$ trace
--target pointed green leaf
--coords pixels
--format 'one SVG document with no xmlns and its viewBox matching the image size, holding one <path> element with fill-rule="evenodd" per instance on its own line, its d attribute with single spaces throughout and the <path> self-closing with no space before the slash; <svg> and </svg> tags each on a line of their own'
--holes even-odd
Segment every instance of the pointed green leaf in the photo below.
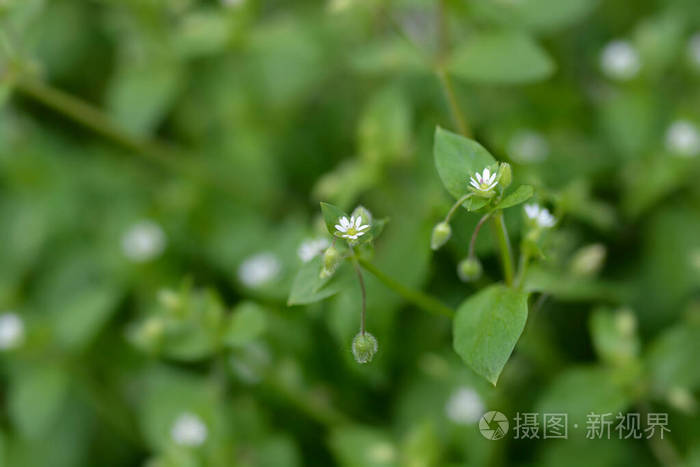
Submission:
<svg viewBox="0 0 700 467">
<path fill-rule="evenodd" d="M 455 50 L 449 64 L 449 69 L 455 76 L 474 83 L 491 84 L 514 84 L 535 82 L 549 77 L 555 69 L 554 63 L 540 45 L 527 35 L 520 33 L 503 31 L 497 32 L 483 33 L 469 39 Z"/>
<path fill-rule="evenodd" d="M 528 316 L 527 293 L 511 289 L 503 285 L 497 284 L 481 291 L 463 302 L 457 311 L 453 327 L 454 349 L 460 356 L 475 372 L 489 381 L 495 386 L 502 370 L 513 350 L 524 328 Z"/>
<path fill-rule="evenodd" d="M 435 132 L 434 153 L 435 164 L 439 175 L 445 187 L 451 195 L 458 199 L 469 192 L 469 180 L 471 176 L 489 166 L 496 164 L 496 161 L 490 153 L 477 142 L 437 127 Z M 488 200 L 473 196 L 464 203 L 464 207 L 470 210 L 475 210 L 484 206 Z"/>
<path fill-rule="evenodd" d="M 294 280 L 290 294 L 287 303 L 288 306 L 309 304 L 325 299 L 337 293 L 351 283 L 353 279 L 351 272 L 348 268 L 341 265 L 334 275 L 329 278 L 324 279 L 320 277 L 322 258 L 319 256 L 304 264 Z"/>
<path fill-rule="evenodd" d="M 522 185 L 512 192 L 503 199 L 496 205 L 495 209 L 503 209 L 511 207 L 522 203 L 528 200 L 533 195 L 534 191 L 533 187 L 528 185 Z"/>
<path fill-rule="evenodd" d="M 224 343 L 229 346 L 242 346 L 255 339 L 265 332 L 267 321 L 266 313 L 263 307 L 254 302 L 244 301 L 236 306 L 229 318 L 223 338 Z"/>
<path fill-rule="evenodd" d="M 328 203 L 320 202 L 323 218 L 329 233 L 332 235 L 334 235 L 336 231 L 335 226 L 338 222 L 339 218 L 344 216 L 349 217 L 349 216 L 337 207 Z"/>
</svg>

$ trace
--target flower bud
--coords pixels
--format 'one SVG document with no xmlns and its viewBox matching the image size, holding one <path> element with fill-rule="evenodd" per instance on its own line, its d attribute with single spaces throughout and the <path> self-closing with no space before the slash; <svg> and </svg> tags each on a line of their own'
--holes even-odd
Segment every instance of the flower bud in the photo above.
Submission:
<svg viewBox="0 0 700 467">
<path fill-rule="evenodd" d="M 368 209 L 361 205 L 358 205 L 351 214 L 351 218 L 352 217 L 356 218 L 361 217 L 362 221 L 360 222 L 363 224 L 371 225 L 372 221 L 372 215 Z"/>
<path fill-rule="evenodd" d="M 352 352 L 354 357 L 357 362 L 362 364 L 370 362 L 378 349 L 377 339 L 371 334 L 366 332 L 364 333 L 358 333 L 354 338 L 352 342 Z"/>
<path fill-rule="evenodd" d="M 433 250 L 437 250 L 443 246 L 450 238 L 452 233 L 451 228 L 449 224 L 445 222 L 439 222 L 433 229 L 431 239 L 431 247 Z"/>
<path fill-rule="evenodd" d="M 498 173 L 498 177 L 499 183 L 503 189 L 507 188 L 512 182 L 512 169 L 509 163 L 503 162 L 499 165 Z"/>
<path fill-rule="evenodd" d="M 481 264 L 477 258 L 467 257 L 460 262 L 457 269 L 458 275 L 460 279 L 464 282 L 471 282 L 476 280 L 480 278 L 482 273 L 482 268 Z"/>
<path fill-rule="evenodd" d="M 604 245 L 598 243 L 583 247 L 576 252 L 570 263 L 570 270 L 574 275 L 583 276 L 594 276 L 600 271 L 605 261 L 606 253 L 606 249 Z"/>
<path fill-rule="evenodd" d="M 332 276 L 335 272 L 342 259 L 340 254 L 334 246 L 329 246 L 325 251 L 323 257 L 323 267 L 320 274 L 320 277 L 325 279 L 326 278 Z"/>
</svg>

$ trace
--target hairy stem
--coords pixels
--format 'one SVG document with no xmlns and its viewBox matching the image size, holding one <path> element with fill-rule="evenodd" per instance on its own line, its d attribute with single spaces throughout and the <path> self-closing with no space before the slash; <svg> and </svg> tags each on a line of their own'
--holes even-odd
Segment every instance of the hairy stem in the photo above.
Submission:
<svg viewBox="0 0 700 467">
<path fill-rule="evenodd" d="M 364 281 L 360 266 L 358 260 L 352 247 L 349 248 L 352 254 L 351 259 L 354 269 L 358 278 L 359 283 L 361 291 L 361 300 L 362 304 L 361 311 L 361 333 L 364 337 L 366 328 L 366 290 Z"/>
<path fill-rule="evenodd" d="M 448 212 L 446 216 L 444 221 L 445 223 L 449 223 L 452 217 L 458 208 L 468 199 L 473 196 L 473 193 L 467 193 L 458 199 L 452 206 Z"/>
<path fill-rule="evenodd" d="M 474 253 L 475 245 L 478 234 L 482 227 L 485 223 L 490 217 L 491 213 L 487 213 L 479 220 L 474 230 L 470 240 L 469 246 L 468 257 L 470 258 L 474 258 Z"/>
<path fill-rule="evenodd" d="M 505 224 L 502 210 L 498 210 L 493 219 L 494 232 L 497 238 L 500 252 L 505 281 L 508 286 L 513 286 L 514 270 L 513 257 L 507 230 Z"/>
<path fill-rule="evenodd" d="M 359 257 L 358 259 L 359 264 L 366 270 L 372 274 L 385 285 L 394 291 L 406 300 L 416 306 L 428 312 L 448 317 L 453 317 L 454 311 L 433 297 L 416 290 L 410 289 L 384 273 L 371 263 Z"/>
</svg>

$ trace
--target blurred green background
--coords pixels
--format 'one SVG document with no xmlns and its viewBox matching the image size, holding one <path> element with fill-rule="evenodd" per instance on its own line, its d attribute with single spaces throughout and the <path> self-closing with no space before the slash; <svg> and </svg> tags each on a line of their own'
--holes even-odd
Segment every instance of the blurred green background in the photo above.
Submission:
<svg viewBox="0 0 700 467">
<path fill-rule="evenodd" d="M 335 0 L 323 1 L 221 0 L 0 0 L 0 466 L 357 466 L 530 465 L 545 466 L 700 465 L 700 365 L 700 45 L 700 4 L 695 0 Z M 306 306 L 286 306 L 294 275 L 325 243 L 317 202 L 328 201 L 350 212 L 359 203 L 390 221 L 376 246 L 375 264 L 403 284 L 426 291 L 452 307 L 489 282 L 500 280 L 498 261 L 488 234 L 476 244 L 486 275 L 479 284 L 462 284 L 455 272 L 478 217 L 462 211 L 453 222 L 454 239 L 437 254 L 429 250 L 430 230 L 452 204 L 432 164 L 435 126 L 467 131 L 501 160 L 512 162 L 516 179 L 536 186 L 537 199 L 553 208 L 561 223 L 547 236 L 546 259 L 532 268 L 527 279 L 536 292 L 526 329 L 496 388 L 479 378 L 452 352 L 451 320 L 417 310 L 368 275 L 368 328 L 379 340 L 379 352 L 370 365 L 357 365 L 349 347 L 359 325 L 359 290 L 352 281 L 331 299 Z M 569 440 L 484 439 L 475 422 L 486 409 L 504 412 L 513 424 L 516 413 L 568 412 Z M 589 412 L 667 413 L 669 433 L 659 439 L 586 440 L 584 426 Z M 522 214 L 517 208 L 506 214 L 512 237 L 517 239 Z M 455 120 L 449 101 L 460 108 L 464 121 Z"/>
</svg>

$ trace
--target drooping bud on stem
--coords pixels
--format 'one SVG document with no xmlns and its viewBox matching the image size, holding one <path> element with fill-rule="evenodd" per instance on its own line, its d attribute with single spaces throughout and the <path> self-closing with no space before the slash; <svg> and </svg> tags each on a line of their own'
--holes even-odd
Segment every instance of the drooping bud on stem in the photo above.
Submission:
<svg viewBox="0 0 700 467">
<path fill-rule="evenodd" d="M 451 237 L 452 233 L 450 225 L 446 222 L 439 222 L 433 229 L 431 239 L 431 247 L 433 250 L 437 250 L 443 246 Z"/>
<path fill-rule="evenodd" d="M 326 249 L 323 256 L 323 266 L 320 275 L 321 278 L 326 278 L 332 276 L 336 270 L 342 259 L 342 258 L 339 252 L 335 247 L 332 245 Z"/>
<path fill-rule="evenodd" d="M 464 282 L 471 282 L 476 280 L 480 278 L 482 273 L 482 266 L 480 262 L 477 258 L 473 257 L 468 257 L 459 262 L 457 270 L 460 279 Z"/>
<path fill-rule="evenodd" d="M 376 338 L 371 334 L 367 332 L 359 332 L 354 338 L 352 342 L 352 352 L 354 357 L 357 362 L 362 364 L 370 362 L 378 349 L 378 344 Z"/>
</svg>

